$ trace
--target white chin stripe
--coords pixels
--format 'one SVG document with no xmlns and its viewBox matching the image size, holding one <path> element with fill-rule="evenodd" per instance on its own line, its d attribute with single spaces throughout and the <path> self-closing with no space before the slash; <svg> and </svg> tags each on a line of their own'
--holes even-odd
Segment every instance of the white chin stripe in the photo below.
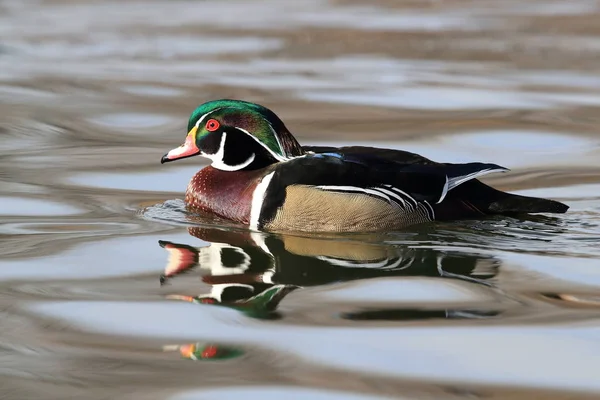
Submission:
<svg viewBox="0 0 600 400">
<path fill-rule="evenodd" d="M 211 160 L 212 162 L 211 166 L 217 169 L 225 171 L 235 171 L 240 170 L 248 166 L 254 161 L 255 157 L 255 153 L 252 153 L 248 159 L 241 163 L 237 165 L 231 165 L 225 164 L 223 160 L 224 156 L 224 149 L 227 135 L 226 132 L 222 132 L 222 138 L 220 143 L 219 150 L 214 154 L 210 154 L 202 153 L 203 156 Z"/>
</svg>

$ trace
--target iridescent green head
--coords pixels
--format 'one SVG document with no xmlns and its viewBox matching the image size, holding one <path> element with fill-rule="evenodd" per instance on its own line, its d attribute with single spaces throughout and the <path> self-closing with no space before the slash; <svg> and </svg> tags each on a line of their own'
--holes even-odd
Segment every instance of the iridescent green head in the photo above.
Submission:
<svg viewBox="0 0 600 400">
<path fill-rule="evenodd" d="M 201 105 L 191 114 L 188 124 L 188 133 L 184 144 L 172 150 L 161 159 L 162 163 L 192 156 L 201 155 L 210 159 L 214 168 L 230 171 L 261 168 L 272 163 L 284 161 L 303 154 L 302 148 L 275 113 L 263 106 L 253 103 L 237 100 L 223 99 L 207 102 Z"/>
</svg>

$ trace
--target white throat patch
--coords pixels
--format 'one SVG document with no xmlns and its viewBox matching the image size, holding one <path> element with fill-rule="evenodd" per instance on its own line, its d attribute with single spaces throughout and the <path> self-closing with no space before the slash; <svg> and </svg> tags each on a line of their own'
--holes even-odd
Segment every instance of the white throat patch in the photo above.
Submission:
<svg viewBox="0 0 600 400">
<path fill-rule="evenodd" d="M 235 171 L 240 170 L 248 166 L 254 161 L 255 157 L 255 153 L 252 153 L 248 159 L 241 163 L 236 165 L 229 165 L 224 163 L 224 149 L 227 137 L 227 133 L 223 131 L 222 136 L 220 143 L 219 150 L 214 154 L 208 154 L 201 151 L 201 155 L 211 160 L 212 161 L 211 165 L 215 168 L 220 170 L 229 171 Z"/>
</svg>

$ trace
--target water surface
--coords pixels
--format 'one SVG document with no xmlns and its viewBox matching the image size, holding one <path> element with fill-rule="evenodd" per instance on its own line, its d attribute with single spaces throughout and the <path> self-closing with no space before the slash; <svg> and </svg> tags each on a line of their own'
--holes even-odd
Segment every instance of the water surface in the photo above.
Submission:
<svg viewBox="0 0 600 400">
<path fill-rule="evenodd" d="M 137 2 L 40 0 L 34 2 L 4 1 L 0 8 L 0 398 L 72 398 L 225 399 L 243 397 L 333 399 L 597 398 L 600 394 L 600 101 L 600 2 L 584 0 L 566 3 L 548 0 L 487 2 L 337 1 L 278 2 L 163 1 Z M 189 113 L 202 101 L 233 96 L 271 107 L 303 144 L 366 144 L 414 151 L 441 162 L 494 162 L 511 169 L 510 173 L 485 176 L 485 182 L 504 190 L 563 201 L 571 207 L 567 214 L 428 224 L 397 232 L 363 235 L 254 235 L 239 226 L 186 212 L 182 200 L 187 181 L 206 163 L 196 157 L 161 166 L 160 156 L 183 141 Z"/>
</svg>

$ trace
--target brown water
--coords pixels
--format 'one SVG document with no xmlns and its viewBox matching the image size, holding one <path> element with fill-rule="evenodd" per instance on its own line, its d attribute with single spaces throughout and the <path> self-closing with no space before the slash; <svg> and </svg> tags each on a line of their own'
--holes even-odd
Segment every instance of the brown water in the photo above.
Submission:
<svg viewBox="0 0 600 400">
<path fill-rule="evenodd" d="M 235 398 L 336 399 L 599 398 L 600 387 L 600 1 L 339 1 L 33 1 L 4 0 L 0 5 L 0 399 L 230 399 Z M 160 166 L 160 156 L 183 140 L 188 114 L 202 101 L 231 96 L 264 104 L 278 113 L 302 143 L 363 143 L 412 150 L 439 161 L 485 161 L 511 167 L 511 172 L 484 179 L 500 189 L 558 199 L 572 206 L 566 215 L 435 224 L 379 235 L 337 237 L 260 236 L 210 221 L 191 221 L 180 201 L 189 178 L 204 164 L 197 158 Z"/>
</svg>

